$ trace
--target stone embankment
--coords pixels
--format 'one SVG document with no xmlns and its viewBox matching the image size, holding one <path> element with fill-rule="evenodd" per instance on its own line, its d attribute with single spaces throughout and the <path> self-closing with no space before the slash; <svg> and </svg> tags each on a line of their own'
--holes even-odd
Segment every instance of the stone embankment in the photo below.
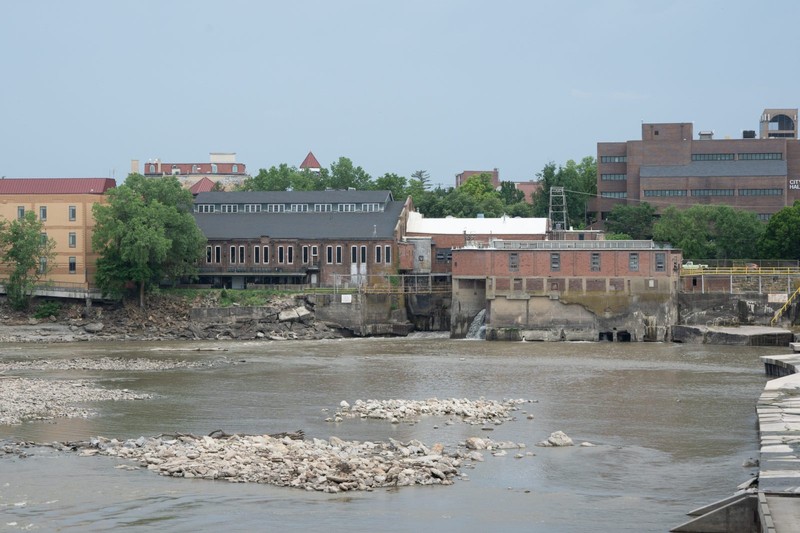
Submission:
<svg viewBox="0 0 800 533">
<path fill-rule="evenodd" d="M 226 308 L 217 307 L 220 303 L 213 298 L 190 302 L 175 298 L 151 297 L 145 309 L 132 304 L 88 307 L 74 305 L 47 319 L 34 319 L 6 308 L 0 311 L 0 342 L 25 342 L 48 343 L 60 342 L 137 340 L 141 341 L 168 340 L 306 340 L 336 339 L 343 337 L 343 330 L 336 325 L 316 320 L 312 304 L 301 297 L 276 297 L 268 305 L 252 308 L 244 308 L 236 305 Z"/>
</svg>

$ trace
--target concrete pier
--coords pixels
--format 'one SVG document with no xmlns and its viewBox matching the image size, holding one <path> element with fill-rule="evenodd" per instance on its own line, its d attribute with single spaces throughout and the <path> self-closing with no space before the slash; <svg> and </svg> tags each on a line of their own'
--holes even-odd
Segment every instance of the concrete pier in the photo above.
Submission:
<svg viewBox="0 0 800 533">
<path fill-rule="evenodd" d="M 742 532 L 783 533 L 800 532 L 800 372 L 800 354 L 761 357 L 767 375 L 777 377 L 768 381 L 758 400 L 756 409 L 757 413 L 760 445 L 759 474 L 757 478 L 740 485 L 740 492 L 726 499 L 689 513 L 694 518 L 670 531 L 679 532 Z"/>
</svg>

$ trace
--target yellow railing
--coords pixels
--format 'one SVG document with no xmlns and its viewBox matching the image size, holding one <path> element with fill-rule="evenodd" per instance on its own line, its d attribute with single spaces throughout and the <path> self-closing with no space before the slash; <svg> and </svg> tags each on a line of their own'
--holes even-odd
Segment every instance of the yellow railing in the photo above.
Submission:
<svg viewBox="0 0 800 533">
<path fill-rule="evenodd" d="M 771 325 L 774 326 L 787 309 L 788 309 L 800 292 L 800 286 L 788 299 L 786 303 L 778 310 L 772 318 L 770 322 Z"/>
<path fill-rule="evenodd" d="M 759 276 L 776 276 L 774 275 L 788 276 L 795 275 L 800 276 L 800 268 L 794 267 L 768 267 L 758 268 L 736 267 L 710 267 L 708 268 L 681 268 L 680 275 L 685 276 L 712 275 L 736 275 Z"/>
</svg>

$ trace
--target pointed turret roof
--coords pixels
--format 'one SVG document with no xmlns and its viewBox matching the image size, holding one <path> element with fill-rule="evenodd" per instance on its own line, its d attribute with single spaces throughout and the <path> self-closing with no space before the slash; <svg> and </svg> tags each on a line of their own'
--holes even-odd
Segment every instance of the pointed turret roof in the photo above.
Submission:
<svg viewBox="0 0 800 533">
<path fill-rule="evenodd" d="M 196 196 L 198 194 L 202 192 L 209 192 L 213 190 L 215 183 L 207 177 L 203 177 L 193 185 L 189 189 L 192 194 Z"/>
<path fill-rule="evenodd" d="M 310 150 L 308 154 L 300 165 L 299 169 L 308 169 L 310 170 L 317 169 L 317 170 L 321 169 L 321 166 L 316 158 Z"/>
</svg>

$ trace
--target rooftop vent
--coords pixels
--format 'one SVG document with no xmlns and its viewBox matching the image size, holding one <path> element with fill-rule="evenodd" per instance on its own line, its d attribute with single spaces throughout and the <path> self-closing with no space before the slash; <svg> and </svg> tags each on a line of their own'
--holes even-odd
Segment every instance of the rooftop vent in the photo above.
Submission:
<svg viewBox="0 0 800 533">
<path fill-rule="evenodd" d="M 752 139 L 756 138 L 756 134 L 755 130 L 743 130 L 742 134 L 742 138 L 745 139 Z"/>
<path fill-rule="evenodd" d="M 712 140 L 714 132 L 712 131 L 700 131 L 699 134 L 699 139 L 702 140 Z"/>
</svg>

